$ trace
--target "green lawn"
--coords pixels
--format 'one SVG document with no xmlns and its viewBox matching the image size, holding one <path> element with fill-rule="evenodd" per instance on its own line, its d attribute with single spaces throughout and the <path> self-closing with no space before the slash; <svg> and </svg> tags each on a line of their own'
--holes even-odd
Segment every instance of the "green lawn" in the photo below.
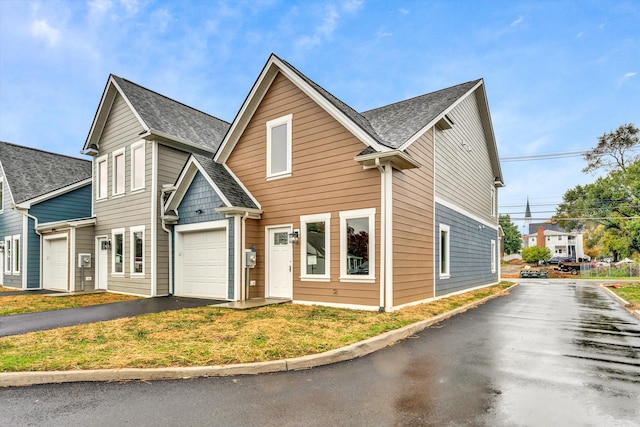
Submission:
<svg viewBox="0 0 640 427">
<path fill-rule="evenodd" d="M 612 291 L 625 300 L 631 304 L 631 308 L 635 310 L 640 310 L 640 282 L 622 282 L 614 284 L 617 287 L 609 287 Z"/>
<path fill-rule="evenodd" d="M 493 295 L 501 295 L 513 283 L 503 282 L 498 285 L 410 307 L 390 313 L 385 313 L 293 304 L 283 304 L 242 311 L 221 308 L 213 306 L 142 315 L 136 317 L 56 329 L 0 338 L 0 372 L 87 369 L 204 366 L 276 360 L 319 353 L 338 348 L 444 313 Z"/>
</svg>

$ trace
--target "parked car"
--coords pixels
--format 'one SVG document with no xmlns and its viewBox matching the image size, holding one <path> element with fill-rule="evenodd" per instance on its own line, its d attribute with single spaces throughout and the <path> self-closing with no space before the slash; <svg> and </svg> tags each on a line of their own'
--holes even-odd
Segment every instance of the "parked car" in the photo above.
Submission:
<svg viewBox="0 0 640 427">
<path fill-rule="evenodd" d="M 553 257 L 547 261 L 547 264 L 558 264 L 562 262 L 573 262 L 573 258 L 568 256 L 555 256 L 557 257 Z"/>
</svg>

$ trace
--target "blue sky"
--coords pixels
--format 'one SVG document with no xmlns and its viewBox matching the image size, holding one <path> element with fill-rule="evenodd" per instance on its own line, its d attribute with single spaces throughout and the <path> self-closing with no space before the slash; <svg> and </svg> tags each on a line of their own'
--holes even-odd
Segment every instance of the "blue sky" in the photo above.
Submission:
<svg viewBox="0 0 640 427">
<path fill-rule="evenodd" d="M 631 121 L 640 127 L 640 1 L 375 1 L 371 0 L 323 1 L 164 1 L 156 0 L 26 1 L 0 0 L 0 140 L 79 157 L 109 73 L 116 74 L 191 106 L 231 122 L 271 52 L 277 54 L 359 112 L 475 79 L 484 77 L 500 158 L 588 150 L 596 145 L 598 136 Z M 548 160 L 501 163 L 506 187 L 499 192 L 500 211 L 521 219 L 528 196 L 534 217 L 549 217 L 567 189 L 596 179 L 581 172 L 585 164 L 580 156 Z"/>
</svg>

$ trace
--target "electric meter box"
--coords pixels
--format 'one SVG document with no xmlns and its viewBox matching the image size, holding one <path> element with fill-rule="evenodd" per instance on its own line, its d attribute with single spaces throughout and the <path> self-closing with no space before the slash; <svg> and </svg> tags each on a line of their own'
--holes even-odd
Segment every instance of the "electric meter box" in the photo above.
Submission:
<svg viewBox="0 0 640 427">
<path fill-rule="evenodd" d="M 245 259 L 246 267 L 249 268 L 254 268 L 256 265 L 256 253 L 255 251 L 247 250 L 245 253 Z"/>
<path fill-rule="evenodd" d="M 91 266 L 91 254 L 87 253 L 82 253 L 78 254 L 78 267 L 81 268 L 90 268 Z"/>
</svg>

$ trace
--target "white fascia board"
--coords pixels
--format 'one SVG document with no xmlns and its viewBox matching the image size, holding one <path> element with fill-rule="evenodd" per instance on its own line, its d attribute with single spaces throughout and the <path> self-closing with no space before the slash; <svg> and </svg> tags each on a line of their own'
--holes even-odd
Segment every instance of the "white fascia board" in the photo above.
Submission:
<svg viewBox="0 0 640 427">
<path fill-rule="evenodd" d="M 258 201 L 253 195 L 245 186 L 243 183 L 233 172 L 226 164 L 223 164 L 223 165 L 227 171 L 232 177 L 236 182 L 251 199 L 258 208 L 258 209 L 262 210 L 261 204 Z"/>
<path fill-rule="evenodd" d="M 36 230 L 41 232 L 48 231 L 52 229 L 71 228 L 79 228 L 94 225 L 98 222 L 95 217 L 91 218 L 88 218 L 72 220 L 67 220 L 52 222 L 38 224 Z"/>
<path fill-rule="evenodd" d="M 176 190 L 172 192 L 164 206 L 164 210 L 165 212 L 176 208 L 180 203 L 195 176 L 195 172 L 197 169 L 192 168 L 194 159 L 191 155 L 182 170 L 175 184 Z"/>
<path fill-rule="evenodd" d="M 19 204 L 19 208 L 30 209 L 34 205 L 67 193 L 90 184 L 92 183 L 92 178 L 88 178 L 78 182 L 43 195 L 31 199 Z"/>
<path fill-rule="evenodd" d="M 88 136 L 84 146 L 84 151 L 93 143 L 97 143 L 101 136 L 109 114 L 117 93 L 121 95 L 128 106 L 144 130 L 148 132 L 149 128 L 145 122 L 142 119 L 137 111 L 133 106 L 115 80 L 111 74 L 102 97 Z"/>
<path fill-rule="evenodd" d="M 458 206 L 453 203 L 436 196 L 434 199 L 435 203 L 437 203 L 455 211 L 469 218 L 497 231 L 498 231 L 498 223 L 492 223 L 483 219 L 472 213 Z"/>
<path fill-rule="evenodd" d="M 139 136 L 143 139 L 151 141 L 155 140 L 156 142 L 171 146 L 178 149 L 192 153 L 196 153 L 206 155 L 213 155 L 215 151 L 214 149 L 182 139 L 157 130 L 148 129 Z M 187 150 L 184 150 L 186 146 Z"/>
<path fill-rule="evenodd" d="M 245 101 L 215 157 L 215 161 L 225 163 L 233 150 L 236 143 L 266 92 L 279 71 L 290 80 L 302 91 L 366 145 L 374 148 L 378 151 L 388 151 L 392 148 L 381 145 L 311 86 L 274 55 L 272 55 L 267 62 L 254 86 Z"/>
<path fill-rule="evenodd" d="M 241 108 L 233 121 L 213 160 L 219 163 L 225 163 L 233 150 L 238 140 L 244 131 L 247 125 L 277 74 L 278 70 L 272 67 L 273 54 L 260 74 L 246 98 Z"/>
<path fill-rule="evenodd" d="M 418 131 L 409 139 L 400 146 L 397 150 L 404 151 L 411 145 L 431 128 L 437 124 L 444 116 L 450 112 L 479 87 L 483 85 L 483 80 L 481 79 L 477 84 L 466 93 L 460 97 L 453 103 L 426 125 Z"/>
</svg>

